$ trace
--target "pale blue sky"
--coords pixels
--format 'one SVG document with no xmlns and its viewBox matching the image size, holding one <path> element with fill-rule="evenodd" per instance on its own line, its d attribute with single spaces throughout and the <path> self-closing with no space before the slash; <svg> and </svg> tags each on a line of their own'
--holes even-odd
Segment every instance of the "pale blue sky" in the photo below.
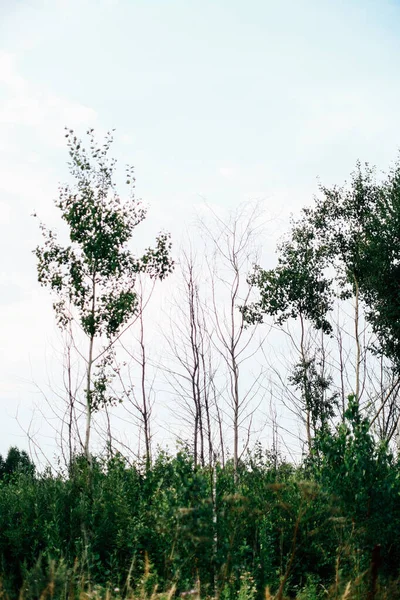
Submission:
<svg viewBox="0 0 400 600">
<path fill-rule="evenodd" d="M 40 239 L 30 213 L 35 209 L 52 223 L 57 223 L 51 200 L 56 196 L 58 181 L 66 177 L 66 154 L 63 135 L 64 124 L 83 132 L 91 124 L 101 132 L 115 126 L 117 139 L 116 151 L 122 162 L 132 162 L 136 168 L 138 193 L 151 205 L 147 233 L 163 228 L 171 230 L 177 242 L 203 196 L 222 211 L 246 199 L 260 198 L 270 213 L 284 218 L 313 198 L 318 175 L 325 184 L 342 183 L 359 157 L 384 169 L 396 158 L 400 139 L 400 80 L 398 69 L 400 54 L 400 2 L 385 0 L 292 0 L 288 1 L 188 0 L 0 0 L 0 309 L 1 335 L 0 366 L 0 453 L 11 443 L 23 443 L 14 418 L 17 406 L 24 419 L 30 413 L 30 385 L 21 380 L 39 372 L 52 330 L 51 308 L 45 292 L 38 289 L 31 250 Z"/>
</svg>

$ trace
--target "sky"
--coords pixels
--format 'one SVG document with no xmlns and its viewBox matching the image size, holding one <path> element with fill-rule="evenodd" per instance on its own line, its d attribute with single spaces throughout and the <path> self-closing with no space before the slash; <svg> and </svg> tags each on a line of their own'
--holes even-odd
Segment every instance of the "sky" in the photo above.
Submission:
<svg viewBox="0 0 400 600">
<path fill-rule="evenodd" d="M 0 0 L 0 454 L 11 445 L 27 446 L 26 431 L 31 427 L 51 443 L 51 432 L 38 419 L 32 421 L 55 349 L 56 337 L 49 294 L 38 286 L 32 249 L 41 241 L 37 224 L 31 215 L 35 210 L 48 225 L 57 226 L 57 212 L 53 205 L 59 182 L 68 179 L 64 126 L 73 127 L 80 136 L 91 126 L 101 134 L 115 127 L 115 151 L 121 163 L 135 164 L 138 194 L 149 206 L 149 217 L 142 234 L 144 241 L 162 228 L 171 232 L 176 247 L 193 222 L 194 216 L 204 200 L 223 213 L 246 200 L 260 200 L 278 235 L 290 215 L 311 202 L 320 181 L 327 185 L 342 184 L 358 159 L 375 165 L 385 171 L 399 154 L 400 128 L 398 60 L 400 55 L 400 2 L 396 0 L 246 0 L 78 0 Z M 273 262 L 273 231 L 265 242 L 266 260 Z"/>
</svg>

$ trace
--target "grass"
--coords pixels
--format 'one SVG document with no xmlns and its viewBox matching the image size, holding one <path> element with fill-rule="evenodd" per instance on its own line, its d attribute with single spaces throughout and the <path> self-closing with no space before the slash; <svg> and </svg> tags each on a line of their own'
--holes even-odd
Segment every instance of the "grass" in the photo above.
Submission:
<svg viewBox="0 0 400 600">
<path fill-rule="evenodd" d="M 18 593 L 8 593 L 6 587 L 0 579 L 0 600 L 171 600 L 178 598 L 185 600 L 346 600 L 393 600 L 400 599 L 400 582 L 396 581 L 383 584 L 371 583 L 371 575 L 369 571 L 362 574 L 352 581 L 341 581 L 339 573 L 329 589 L 311 581 L 294 596 L 286 597 L 282 587 L 272 592 L 268 586 L 265 590 L 257 590 L 253 580 L 247 572 L 240 577 L 241 584 L 239 590 L 235 591 L 226 586 L 218 596 L 201 595 L 201 582 L 197 581 L 192 589 L 177 592 L 177 586 L 173 585 L 166 591 L 159 591 L 156 584 L 150 591 L 148 584 L 151 576 L 148 570 L 134 589 L 131 584 L 131 573 L 128 574 L 125 584 L 120 588 L 111 585 L 105 586 L 96 585 L 79 570 L 79 564 L 75 564 L 73 569 L 68 569 L 63 561 L 50 561 L 48 569 L 44 572 L 40 563 L 30 573 Z"/>
</svg>

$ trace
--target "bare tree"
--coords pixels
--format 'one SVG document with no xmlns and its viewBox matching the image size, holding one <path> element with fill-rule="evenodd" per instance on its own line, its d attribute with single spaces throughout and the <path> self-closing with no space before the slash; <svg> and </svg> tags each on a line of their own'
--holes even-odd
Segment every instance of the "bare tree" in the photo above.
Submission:
<svg viewBox="0 0 400 600">
<path fill-rule="evenodd" d="M 182 416 L 192 431 L 194 463 L 204 466 L 207 461 L 210 466 L 213 460 L 215 429 L 216 421 L 221 428 L 220 416 L 216 410 L 216 398 L 218 394 L 216 390 L 215 381 L 218 365 L 212 350 L 212 331 L 206 317 L 204 301 L 201 297 L 202 278 L 203 274 L 201 265 L 197 264 L 193 251 L 181 251 L 180 268 L 181 285 L 177 289 L 176 296 L 172 303 L 172 311 L 170 315 L 171 329 L 164 336 L 169 352 L 163 367 L 173 394 L 182 409 Z"/>
<path fill-rule="evenodd" d="M 132 342 L 129 344 L 120 340 L 120 348 L 124 356 L 124 360 L 117 363 L 114 369 L 118 384 L 115 388 L 115 395 L 124 400 L 124 409 L 129 418 L 133 419 L 133 423 L 139 429 L 137 456 L 141 456 L 141 441 L 144 441 L 146 469 L 150 469 L 152 462 L 152 417 L 155 393 L 154 384 L 156 373 L 149 360 L 146 336 L 146 325 L 145 314 L 154 292 L 155 281 L 145 282 L 143 277 L 139 276 L 137 280 L 137 305 L 138 313 L 136 322 L 132 328 L 133 336 Z M 121 445 L 120 439 L 117 444 Z"/>
<path fill-rule="evenodd" d="M 247 304 L 251 294 L 251 287 L 247 281 L 247 274 L 258 259 L 257 242 L 261 227 L 260 217 L 261 211 L 258 203 L 246 203 L 230 213 L 226 220 L 220 217 L 209 207 L 209 220 L 200 219 L 200 229 L 206 240 L 206 250 L 211 298 L 207 316 L 213 324 L 214 334 L 212 338 L 214 347 L 225 367 L 227 382 L 224 395 L 232 425 L 234 478 L 237 482 L 238 466 L 241 456 L 248 446 L 252 429 L 253 416 L 260 402 L 261 384 L 264 374 L 262 366 L 241 384 L 241 378 L 244 363 L 255 357 L 264 340 L 257 339 L 258 328 L 246 329 L 243 315 L 239 307 Z"/>
</svg>

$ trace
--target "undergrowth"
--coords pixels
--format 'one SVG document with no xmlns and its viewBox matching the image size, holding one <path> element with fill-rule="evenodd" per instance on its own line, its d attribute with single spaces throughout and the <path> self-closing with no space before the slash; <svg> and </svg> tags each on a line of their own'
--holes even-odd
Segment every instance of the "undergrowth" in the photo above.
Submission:
<svg viewBox="0 0 400 600">
<path fill-rule="evenodd" d="M 129 464 L 121 455 L 94 459 L 90 468 L 83 457 L 77 456 L 66 472 L 38 474 L 25 455 L 13 449 L 11 461 L 2 462 L 8 467 L 0 471 L 0 574 L 3 598 L 30 600 L 36 598 L 153 598 L 163 596 L 218 598 L 222 600 L 257 600 L 263 598 L 310 600 L 326 598 L 356 598 L 364 600 L 396 598 L 400 561 L 400 470 L 398 462 L 383 445 L 375 442 L 355 406 L 351 406 L 345 421 L 334 434 L 325 431 L 315 440 L 313 452 L 300 466 L 295 466 L 258 447 L 241 462 L 235 479 L 232 463 L 196 468 L 189 452 L 182 451 L 173 456 L 160 452 L 153 465 Z"/>
</svg>

